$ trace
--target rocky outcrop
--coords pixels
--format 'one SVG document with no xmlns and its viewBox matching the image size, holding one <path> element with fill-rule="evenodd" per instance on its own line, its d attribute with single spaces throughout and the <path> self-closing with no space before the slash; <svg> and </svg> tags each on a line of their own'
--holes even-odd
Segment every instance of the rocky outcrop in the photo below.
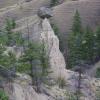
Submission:
<svg viewBox="0 0 100 100">
<path fill-rule="evenodd" d="M 52 29 L 50 24 L 48 20 L 49 19 L 44 19 L 42 24 L 43 32 L 41 34 L 41 38 L 45 43 L 47 47 L 47 51 L 49 56 L 50 65 L 53 72 L 58 76 L 58 73 L 60 76 L 61 71 L 65 69 L 66 66 L 64 58 L 60 50 L 59 49 L 59 39 L 58 38 L 54 33 L 53 29 Z"/>
<path fill-rule="evenodd" d="M 38 12 L 38 15 L 42 18 L 49 18 L 53 16 L 52 11 L 50 8 L 45 7 L 41 7 Z"/>
<path fill-rule="evenodd" d="M 57 86 L 59 85 L 54 85 L 50 86 L 46 85 L 42 85 L 43 92 L 41 93 L 37 93 L 33 87 L 32 84 L 31 77 L 27 75 L 23 74 L 18 74 L 17 72 L 17 78 L 12 82 L 5 83 L 3 84 L 4 88 L 4 89 L 6 93 L 9 97 L 9 100 L 41 100 L 39 99 L 44 100 L 65 100 L 69 98 L 69 96 L 73 94 L 73 92 L 71 92 L 70 92 L 69 88 L 66 87 L 70 85 L 67 85 L 62 89 Z M 92 82 L 95 83 L 93 87 L 90 87 L 90 80 L 88 79 L 87 79 L 83 82 L 82 89 L 84 85 L 84 91 L 82 93 L 81 99 L 79 100 L 95 100 L 95 97 L 93 95 L 93 89 L 96 88 L 95 86 L 99 87 L 100 85 L 98 85 L 99 81 L 98 79 L 98 81 L 94 79 L 95 80 L 91 80 L 91 82 L 92 84 Z M 73 91 L 74 87 L 69 87 L 73 89 L 71 90 Z M 73 81 L 73 84 L 75 84 L 75 81 Z M 67 80 L 68 81 L 71 79 Z"/>
<path fill-rule="evenodd" d="M 5 90 L 6 92 L 9 96 L 9 100 L 41 100 L 39 99 L 44 100 L 48 100 L 48 96 L 47 96 L 44 94 L 40 94 L 36 93 L 31 84 L 32 84 L 31 79 L 28 75 L 22 74 L 17 74 L 18 78 L 15 79 L 13 83 L 6 83 L 5 86 Z"/>
</svg>

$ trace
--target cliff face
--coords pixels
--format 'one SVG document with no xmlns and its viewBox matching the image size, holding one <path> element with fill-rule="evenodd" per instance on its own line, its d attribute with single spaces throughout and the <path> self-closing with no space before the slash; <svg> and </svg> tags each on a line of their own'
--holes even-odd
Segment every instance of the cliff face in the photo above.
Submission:
<svg viewBox="0 0 100 100">
<path fill-rule="evenodd" d="M 41 34 L 41 38 L 45 43 L 47 47 L 47 51 L 49 55 L 50 64 L 51 68 L 55 74 L 55 75 L 59 76 L 58 75 L 60 76 L 61 71 L 65 69 L 66 66 L 64 58 L 62 54 L 59 49 L 59 39 L 58 38 L 54 33 L 53 29 L 52 29 L 50 24 L 48 20 L 49 19 L 44 19 L 42 24 L 43 32 Z"/>
</svg>

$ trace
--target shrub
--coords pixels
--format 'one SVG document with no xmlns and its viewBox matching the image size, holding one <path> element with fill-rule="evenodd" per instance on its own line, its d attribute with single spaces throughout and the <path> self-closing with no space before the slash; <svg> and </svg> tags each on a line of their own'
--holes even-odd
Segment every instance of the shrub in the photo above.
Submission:
<svg viewBox="0 0 100 100">
<path fill-rule="evenodd" d="M 60 88 L 64 88 L 65 85 L 66 87 L 66 82 L 64 78 L 60 76 L 57 78 L 57 84 L 58 84 Z"/>
<path fill-rule="evenodd" d="M 56 6 L 58 2 L 58 0 L 51 0 L 51 2 L 50 6 L 53 7 L 51 6 Z"/>
<path fill-rule="evenodd" d="M 96 99 L 94 100 L 100 100 L 100 89 L 99 87 L 96 91 Z"/>
<path fill-rule="evenodd" d="M 3 90 L 0 90 L 0 100 L 9 100 L 8 97 Z"/>
<path fill-rule="evenodd" d="M 76 11 L 74 18 L 73 24 L 72 27 L 72 33 L 69 34 L 68 42 L 69 54 L 69 61 L 68 59 L 69 63 L 68 61 L 70 67 L 75 66 L 77 61 L 80 59 L 81 59 L 82 53 L 83 53 L 82 50 L 83 50 L 82 45 L 82 35 L 83 33 L 82 32 L 81 19 L 78 11 Z"/>
<path fill-rule="evenodd" d="M 94 77 L 99 78 L 100 78 L 100 69 L 99 67 L 96 71 L 96 76 Z"/>
<path fill-rule="evenodd" d="M 77 98 L 75 94 L 71 92 L 70 93 L 69 91 L 65 93 L 65 100 L 77 100 Z"/>
<path fill-rule="evenodd" d="M 59 30 L 57 26 L 58 25 L 52 24 L 51 25 L 55 33 L 55 35 L 59 36 Z"/>
</svg>

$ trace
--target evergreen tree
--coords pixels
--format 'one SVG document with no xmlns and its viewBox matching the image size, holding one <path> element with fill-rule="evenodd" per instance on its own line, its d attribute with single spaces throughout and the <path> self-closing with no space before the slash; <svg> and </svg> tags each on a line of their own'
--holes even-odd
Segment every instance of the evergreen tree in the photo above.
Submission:
<svg viewBox="0 0 100 100">
<path fill-rule="evenodd" d="M 83 42 L 82 40 L 83 49 L 84 50 L 82 50 L 84 55 L 81 55 L 84 57 L 82 59 L 86 60 L 90 62 L 94 62 L 95 53 L 94 48 L 94 34 L 92 30 L 91 30 L 89 26 L 87 26 L 86 31 L 85 33 L 84 31 Z"/>
<path fill-rule="evenodd" d="M 51 0 L 51 4 L 50 5 L 51 7 L 56 5 L 58 2 L 58 0 Z"/>
<path fill-rule="evenodd" d="M 80 60 L 82 57 L 82 48 L 83 50 L 82 45 L 82 40 L 83 34 L 82 30 L 81 19 L 78 11 L 76 11 L 74 18 L 73 24 L 72 27 L 72 33 L 69 34 L 68 42 L 69 52 L 69 65 L 70 67 L 76 65 L 78 60 Z"/>
<path fill-rule="evenodd" d="M 49 58 L 47 53 L 46 52 L 45 43 L 43 41 L 41 48 L 42 46 L 41 50 L 41 54 L 40 59 L 42 67 L 42 82 L 47 82 L 48 74 L 51 73 L 49 69 Z"/>
<path fill-rule="evenodd" d="M 40 45 L 37 43 L 35 43 L 29 42 L 28 46 L 27 46 L 25 51 L 24 52 L 24 56 L 23 54 L 20 60 L 23 65 L 23 62 L 25 66 L 26 63 L 27 67 L 26 65 L 27 68 L 25 68 L 29 70 L 27 70 L 28 74 L 30 74 L 32 77 L 33 81 L 33 85 L 37 86 L 38 88 L 38 85 L 37 80 L 42 76 L 40 74 L 42 73 L 38 73 L 37 67 L 41 66 L 37 63 L 36 65 L 37 60 L 38 61 L 40 61 L 41 49 L 41 45 Z M 36 89 L 37 93 L 39 89 Z M 24 70 L 24 66 L 23 67 Z"/>
<path fill-rule="evenodd" d="M 12 40 L 10 39 L 14 39 L 17 40 L 13 37 L 15 36 L 11 34 L 13 34 L 11 30 L 14 28 L 15 28 L 15 21 L 14 20 L 10 20 L 8 19 L 7 18 L 6 23 L 5 29 L 1 29 L 0 34 L 0 65 L 4 66 L 5 68 L 9 68 L 15 66 L 16 60 L 16 56 L 11 52 L 9 52 L 7 51 L 8 47 L 6 46 L 10 46 L 7 44 L 11 43 Z"/>
<path fill-rule="evenodd" d="M 30 70 L 32 69 L 33 65 L 33 60 L 34 60 L 38 59 L 36 60 L 40 59 L 40 45 L 35 43 L 31 43 L 31 41 L 28 46 L 27 46 L 25 51 L 24 52 L 24 56 L 23 54 L 20 60 L 23 62 L 26 62 L 30 64 L 29 66 L 31 66 L 28 68 L 32 68 Z"/>
<path fill-rule="evenodd" d="M 11 19 L 6 19 L 5 32 L 6 30 L 7 40 L 7 45 L 10 46 L 14 45 L 15 43 L 15 41 L 13 37 L 14 33 L 13 31 L 12 33 L 12 29 L 14 29 L 16 25 L 15 20 Z"/>
<path fill-rule="evenodd" d="M 45 48 L 45 44 L 37 43 L 33 42 L 29 42 L 29 43 L 26 48 L 23 55 L 20 57 L 20 61 L 19 65 L 20 65 L 18 69 L 20 72 L 21 70 L 31 75 L 33 80 L 33 85 L 36 86 L 36 91 L 39 92 L 40 87 L 39 89 L 40 84 L 46 82 L 45 80 L 47 80 L 48 72 L 49 74 L 48 67 L 49 69 L 48 56 L 46 54 Z"/>
<path fill-rule="evenodd" d="M 100 59 L 100 38 L 99 40 L 100 36 L 100 28 L 97 29 L 96 33 L 93 32 L 89 26 L 88 25 L 85 31 L 82 30 L 82 27 L 79 13 L 78 12 L 77 10 L 76 13 L 74 17 L 74 20 L 72 28 L 72 32 L 69 36 L 68 40 L 69 54 L 69 66 L 74 66 L 78 64 L 76 63 L 80 60 L 84 60 L 82 61 L 88 62 L 88 64 L 91 64 L 95 62 L 95 59 Z"/>
<path fill-rule="evenodd" d="M 82 35 L 82 28 L 80 15 L 78 11 L 77 9 L 76 12 L 74 16 L 74 17 L 73 21 L 74 19 L 72 27 L 72 32 L 77 35 L 77 34 L 81 33 Z"/>
<path fill-rule="evenodd" d="M 95 50 L 97 53 L 96 61 L 97 59 L 97 62 L 100 58 L 100 27 L 98 27 L 95 33 Z"/>
<path fill-rule="evenodd" d="M 4 30 L 2 28 L 0 31 L 0 44 L 2 45 L 6 45 L 7 41 L 7 36 Z"/>
<path fill-rule="evenodd" d="M 7 52 L 6 49 L 6 47 L 5 49 L 2 45 L 2 48 L 0 45 L 0 65 L 5 67 L 7 69 L 11 68 L 16 67 L 17 60 L 15 55 L 11 52 Z M 5 52 L 6 52 L 6 53 L 5 54 Z"/>
</svg>

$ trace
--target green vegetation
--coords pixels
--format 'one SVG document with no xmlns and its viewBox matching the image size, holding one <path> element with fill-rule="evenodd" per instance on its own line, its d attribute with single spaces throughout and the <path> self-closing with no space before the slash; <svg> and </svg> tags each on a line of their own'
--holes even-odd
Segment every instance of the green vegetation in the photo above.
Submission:
<svg viewBox="0 0 100 100">
<path fill-rule="evenodd" d="M 99 78 L 100 78 L 100 69 L 99 67 L 96 71 L 96 76 L 94 77 Z"/>
<path fill-rule="evenodd" d="M 47 56 L 46 51 L 45 44 L 43 43 L 38 43 L 34 41 L 34 42 L 30 40 L 30 39 L 28 35 L 28 39 L 24 39 L 21 34 L 22 33 L 17 32 L 13 32 L 13 30 L 16 26 L 16 24 L 14 20 L 11 20 L 7 19 L 6 24 L 4 29 L 1 29 L 0 34 L 1 38 L 0 36 L 0 57 L 1 57 L 0 61 L 0 65 L 6 68 L 6 69 L 15 68 L 16 70 L 16 71 L 29 74 L 32 77 L 33 81 L 33 85 L 37 86 L 38 87 L 42 81 L 43 82 L 45 81 L 48 76 L 49 72 L 48 67 L 49 69 L 48 54 Z M 14 51 L 14 46 L 18 49 L 19 49 L 19 52 L 21 52 L 20 56 L 19 58 L 16 57 L 16 53 Z M 9 48 L 11 49 L 13 50 L 9 50 Z M 20 51 L 20 48 L 21 49 L 23 50 Z M 38 88 L 37 88 L 38 90 L 40 89 Z M 27 34 L 29 35 L 29 33 Z"/>
<path fill-rule="evenodd" d="M 77 35 L 78 34 L 82 34 L 82 28 L 80 15 L 77 9 L 76 12 L 74 16 L 74 22 L 73 20 L 72 30 L 73 34 Z"/>
<path fill-rule="evenodd" d="M 24 54 L 20 57 L 20 61 L 22 64 L 23 66 L 23 63 L 30 66 L 26 66 L 29 68 L 30 71 L 30 67 L 34 66 L 32 65 L 31 65 L 33 60 L 34 60 L 38 59 L 36 60 L 40 59 L 40 54 L 41 46 L 40 48 L 39 44 L 33 43 L 29 43 L 29 44 L 25 50 L 24 49 Z M 24 67 L 23 69 L 25 70 Z M 23 70 L 22 69 L 22 71 L 23 71 Z M 27 69 L 27 71 L 28 71 L 28 70 Z"/>
<path fill-rule="evenodd" d="M 97 87 L 95 95 L 96 95 L 96 99 L 94 100 L 100 100 L 100 87 Z"/>
<path fill-rule="evenodd" d="M 9 100 L 8 97 L 3 90 L 0 90 L 0 100 Z"/>
<path fill-rule="evenodd" d="M 84 31 L 81 24 L 81 19 L 79 14 L 77 10 L 74 17 L 74 19 L 72 29 L 72 34 L 71 32 L 68 39 L 69 55 L 69 66 L 72 67 L 78 64 L 76 63 L 81 60 L 90 64 L 94 63 L 97 60 L 95 59 L 99 59 L 100 55 L 99 53 L 100 51 L 100 42 L 99 38 L 100 32 L 100 28 L 97 28 L 99 29 L 95 32 L 92 31 L 88 25 L 87 27 Z"/>
<path fill-rule="evenodd" d="M 84 34 L 80 31 L 82 31 L 81 23 L 81 19 L 79 14 L 77 10 L 74 17 L 74 19 L 72 28 L 72 32 L 69 36 L 68 40 L 69 54 L 69 66 L 71 67 L 75 65 L 76 65 L 77 61 L 82 57 L 80 57 L 82 53 L 81 51 L 84 49 L 81 47 L 82 41 L 82 34 Z"/>
<path fill-rule="evenodd" d="M 59 30 L 57 26 L 58 25 L 52 24 L 51 25 L 54 31 L 55 35 L 57 35 L 59 38 L 60 33 L 59 35 Z"/>
<path fill-rule="evenodd" d="M 51 6 L 56 6 L 58 4 L 58 0 L 51 0 L 51 2 L 50 6 L 53 7 Z"/>
<path fill-rule="evenodd" d="M 45 79 L 47 75 L 48 78 L 48 74 L 52 72 L 49 70 L 49 58 L 47 52 L 46 54 L 46 50 L 45 43 L 43 41 L 41 51 L 40 58 L 42 69 L 42 75 L 44 79 L 43 81 L 47 80 Z"/>
<path fill-rule="evenodd" d="M 83 54 L 83 58 L 85 61 L 85 59 L 90 62 L 93 62 L 95 58 L 93 57 L 95 57 L 94 52 L 95 54 L 94 45 L 94 34 L 92 30 L 88 27 L 87 26 L 85 33 L 84 31 L 83 39 L 82 43 L 83 41 L 82 47 L 83 45 L 83 51 L 84 49 Z"/>
<path fill-rule="evenodd" d="M 77 100 L 76 95 L 74 93 L 70 92 L 66 92 L 65 94 L 66 98 L 66 100 Z"/>
<path fill-rule="evenodd" d="M 6 24 L 4 28 L 5 29 L 1 29 L 0 34 L 0 57 L 1 57 L 0 61 L 0 65 L 4 66 L 5 68 L 9 68 L 15 66 L 15 65 L 17 61 L 16 56 L 15 58 L 15 54 L 12 53 L 14 52 L 9 51 L 9 47 L 13 47 L 11 46 L 16 45 L 15 40 L 17 39 L 14 38 L 16 34 L 12 32 L 12 29 L 14 29 L 16 24 L 15 25 L 15 21 L 13 20 L 6 19 L 8 20 L 6 20 Z M 11 45 L 12 44 L 14 45 Z"/>
<path fill-rule="evenodd" d="M 12 32 L 12 29 L 14 29 L 16 25 L 15 21 L 12 19 L 6 19 L 5 32 L 6 37 L 7 35 L 7 45 L 10 46 L 14 45 L 15 44 L 14 37 L 13 39 L 14 32 Z"/>
<path fill-rule="evenodd" d="M 94 40 L 95 44 L 93 45 L 95 45 L 95 49 L 96 53 L 95 52 L 97 59 L 97 61 L 100 57 L 100 25 L 99 28 L 98 26 L 94 35 L 95 37 L 95 42 Z"/>
<path fill-rule="evenodd" d="M 57 83 L 59 86 L 59 88 L 64 88 L 66 86 L 66 82 L 64 78 L 62 77 L 58 77 L 57 82 Z"/>
</svg>

